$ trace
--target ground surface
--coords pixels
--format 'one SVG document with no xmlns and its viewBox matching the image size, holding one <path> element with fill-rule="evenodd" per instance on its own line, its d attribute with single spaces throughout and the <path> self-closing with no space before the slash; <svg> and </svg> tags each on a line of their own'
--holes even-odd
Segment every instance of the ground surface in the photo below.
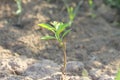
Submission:
<svg viewBox="0 0 120 80">
<path fill-rule="evenodd" d="M 60 68 L 62 64 L 62 60 L 63 54 L 61 50 L 57 45 L 57 42 L 53 41 L 44 41 L 40 39 L 40 38 L 45 35 L 49 32 L 39 27 L 37 24 L 43 22 L 57 21 L 61 21 L 65 22 L 68 20 L 67 17 L 67 13 L 65 9 L 63 6 L 62 2 L 58 1 L 49 3 L 49 2 L 42 0 L 34 0 L 36 1 L 28 0 L 23 0 L 23 13 L 19 16 L 15 16 L 11 13 L 16 10 L 16 5 L 14 1 L 12 0 L 3 0 L 5 1 L 0 0 L 1 1 L 0 6 L 0 62 L 0 80 L 60 80 Z M 86 3 L 82 5 L 77 17 L 76 18 L 71 28 L 73 28 L 72 29 L 71 33 L 67 36 L 67 57 L 68 61 L 67 68 L 67 75 L 66 80 L 114 80 L 114 77 L 117 72 L 118 69 L 120 64 L 120 29 L 119 27 L 115 27 L 112 23 L 115 19 L 115 10 L 103 4 L 102 5 L 102 0 L 98 0 L 100 1 L 95 2 L 97 8 L 95 9 L 96 17 L 94 18 L 90 17 L 90 12 L 87 5 L 85 5 Z M 19 19 L 21 20 L 19 23 Z"/>
</svg>

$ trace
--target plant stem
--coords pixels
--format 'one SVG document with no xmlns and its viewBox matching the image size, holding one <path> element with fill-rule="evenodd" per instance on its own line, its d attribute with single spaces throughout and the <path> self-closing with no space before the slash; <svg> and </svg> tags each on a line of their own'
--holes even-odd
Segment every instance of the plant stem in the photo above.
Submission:
<svg viewBox="0 0 120 80">
<path fill-rule="evenodd" d="M 61 42 L 63 43 L 62 47 L 64 55 L 64 60 L 62 72 L 65 76 L 66 68 L 67 59 L 66 54 L 66 43 L 65 42 Z"/>
<path fill-rule="evenodd" d="M 22 2 L 21 0 L 15 0 L 17 4 L 17 8 L 18 8 L 15 14 L 18 15 L 20 15 L 22 12 L 22 4 L 21 6 Z"/>
</svg>

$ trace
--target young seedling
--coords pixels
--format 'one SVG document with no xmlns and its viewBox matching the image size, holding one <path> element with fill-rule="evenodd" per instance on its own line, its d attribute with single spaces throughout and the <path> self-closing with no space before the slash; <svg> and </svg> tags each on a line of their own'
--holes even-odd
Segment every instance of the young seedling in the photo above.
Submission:
<svg viewBox="0 0 120 80">
<path fill-rule="evenodd" d="M 20 0 L 15 0 L 16 4 L 17 4 L 17 8 L 18 8 L 16 12 L 15 13 L 16 15 L 20 15 L 22 12 L 22 6 L 21 5 L 22 1 Z"/>
<path fill-rule="evenodd" d="M 23 12 L 22 5 L 22 0 L 13 0 L 16 2 L 17 6 L 17 10 L 14 12 L 13 13 L 14 18 L 15 16 L 16 21 L 14 25 L 15 26 L 19 28 L 23 28 L 22 21 Z"/>
<path fill-rule="evenodd" d="M 69 16 L 69 20 L 71 20 L 69 22 L 71 26 L 79 10 L 79 8 L 82 3 L 82 1 L 80 1 L 77 6 L 76 8 L 71 7 L 67 7 L 67 11 Z"/>
<path fill-rule="evenodd" d="M 69 18 L 69 25 L 71 26 L 79 10 L 80 5 L 83 3 L 83 0 L 79 1 L 79 2 L 76 8 L 70 7 L 68 4 L 67 0 L 63 0 L 64 3 L 67 9 L 67 11 Z"/>
<path fill-rule="evenodd" d="M 64 39 L 65 39 L 65 36 L 72 30 L 68 29 L 66 29 L 70 26 L 69 23 L 66 23 L 58 22 L 55 21 L 50 24 L 42 23 L 37 25 L 39 25 L 39 26 L 51 31 L 54 35 L 53 36 L 49 35 L 47 35 L 41 38 L 41 39 L 48 40 L 53 39 L 57 40 L 59 44 L 62 48 L 64 55 L 64 64 L 62 70 L 62 74 L 64 74 L 65 76 L 66 66 L 67 61 L 66 54 L 66 44 L 64 43 L 66 43 Z"/>
<path fill-rule="evenodd" d="M 97 14 L 93 13 L 94 5 L 93 0 L 88 0 L 88 3 L 90 7 L 90 16 L 93 18 L 97 17 L 96 16 L 96 15 Z"/>
</svg>

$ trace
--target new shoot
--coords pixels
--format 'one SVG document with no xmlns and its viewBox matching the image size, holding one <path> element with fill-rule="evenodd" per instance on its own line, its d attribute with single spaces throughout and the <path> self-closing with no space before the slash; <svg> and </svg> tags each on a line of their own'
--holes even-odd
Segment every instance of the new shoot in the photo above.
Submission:
<svg viewBox="0 0 120 80">
<path fill-rule="evenodd" d="M 59 44 L 62 48 L 64 54 L 64 58 L 63 62 L 64 60 L 63 64 L 64 62 L 62 69 L 62 74 L 64 74 L 65 76 L 66 66 L 67 61 L 66 54 L 66 44 L 65 39 L 66 35 L 72 30 L 68 29 L 69 25 L 70 27 L 69 23 L 65 23 L 59 22 L 53 21 L 55 22 L 51 22 L 51 24 L 48 24 L 44 23 L 38 24 L 39 26 L 46 29 L 51 31 L 53 33 L 52 37 L 51 35 L 47 35 L 41 38 L 42 39 L 46 40 L 55 39 L 57 41 L 58 41 Z"/>
</svg>

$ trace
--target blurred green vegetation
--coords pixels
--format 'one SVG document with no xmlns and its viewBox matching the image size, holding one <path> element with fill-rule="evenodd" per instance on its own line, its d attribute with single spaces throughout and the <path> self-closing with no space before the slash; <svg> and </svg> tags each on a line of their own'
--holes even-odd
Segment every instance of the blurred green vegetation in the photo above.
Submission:
<svg viewBox="0 0 120 80">
<path fill-rule="evenodd" d="M 115 80 L 120 80 L 120 69 L 119 69 L 117 74 L 115 78 Z"/>
<path fill-rule="evenodd" d="M 17 4 L 17 8 L 18 8 L 16 12 L 15 13 L 16 15 L 20 15 L 22 12 L 22 1 L 20 0 L 15 0 L 16 4 Z"/>
<path fill-rule="evenodd" d="M 106 1 L 104 2 L 112 7 L 120 9 L 120 0 L 104 0 Z"/>
</svg>

